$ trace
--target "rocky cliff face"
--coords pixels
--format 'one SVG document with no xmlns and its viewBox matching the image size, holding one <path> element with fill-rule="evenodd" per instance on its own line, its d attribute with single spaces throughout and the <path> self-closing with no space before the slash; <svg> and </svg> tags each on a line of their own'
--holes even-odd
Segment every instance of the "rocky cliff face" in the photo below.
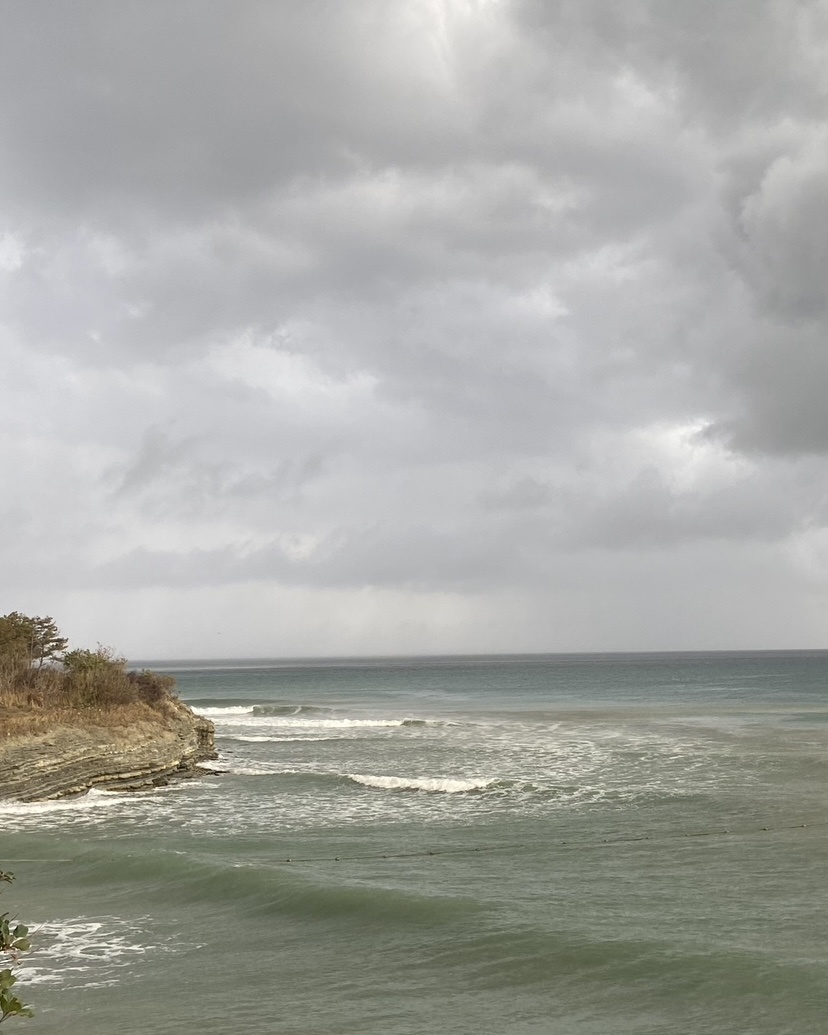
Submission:
<svg viewBox="0 0 828 1035">
<path fill-rule="evenodd" d="M 192 773 L 198 762 L 216 757 L 213 723 L 194 714 L 183 704 L 176 702 L 161 722 L 141 722 L 128 727 L 81 727 L 58 726 L 46 733 L 11 738 L 0 742 L 0 797 L 29 801 L 83 793 L 92 787 L 131 790 L 162 783 L 169 777 Z"/>
</svg>

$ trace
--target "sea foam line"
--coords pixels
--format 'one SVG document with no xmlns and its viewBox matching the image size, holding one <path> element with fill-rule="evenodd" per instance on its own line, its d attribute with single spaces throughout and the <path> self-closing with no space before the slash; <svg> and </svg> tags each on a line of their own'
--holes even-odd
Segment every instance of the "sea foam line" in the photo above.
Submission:
<svg viewBox="0 0 828 1035">
<path fill-rule="evenodd" d="M 253 712 L 252 706 L 203 707 L 198 707 L 198 713 L 203 716 L 212 718 L 214 717 L 218 718 L 243 715 L 252 716 Z"/>
<path fill-rule="evenodd" d="M 129 800 L 125 795 L 110 791 L 93 788 L 81 795 L 40 801 L 22 802 L 5 801 L 0 804 L 0 816 L 18 816 L 22 817 L 40 814 L 85 812 L 91 809 L 116 806 Z M 157 789 L 153 788 L 149 793 L 157 793 Z"/>
<path fill-rule="evenodd" d="M 498 784 L 497 779 L 487 778 L 462 779 L 447 777 L 400 777 L 291 768 L 283 768 L 277 763 L 251 764 L 246 760 L 237 760 L 224 758 L 207 763 L 214 771 L 243 776 L 263 776 L 298 777 L 307 779 L 345 781 L 378 790 L 411 791 L 452 794 L 482 791 Z"/>
<path fill-rule="evenodd" d="M 349 773 L 345 774 L 349 780 L 370 788 L 390 790 L 423 791 L 427 792 L 452 794 L 483 790 L 493 785 L 496 781 L 492 779 L 460 779 L 444 777 L 420 778 L 408 778 L 389 776 L 376 776 L 364 774 Z"/>
<path fill-rule="evenodd" d="M 409 720 L 400 719 L 303 718 L 267 716 L 257 715 L 249 711 L 212 713 L 203 710 L 202 714 L 215 721 L 219 727 L 234 727 L 239 726 L 270 729 L 299 729 L 303 730 L 377 728 L 395 728 L 410 725 Z"/>
<path fill-rule="evenodd" d="M 257 735 L 247 735 L 219 733 L 223 740 L 246 743 L 278 743 L 319 742 L 335 740 L 338 738 L 323 736 L 279 736 Z"/>
</svg>

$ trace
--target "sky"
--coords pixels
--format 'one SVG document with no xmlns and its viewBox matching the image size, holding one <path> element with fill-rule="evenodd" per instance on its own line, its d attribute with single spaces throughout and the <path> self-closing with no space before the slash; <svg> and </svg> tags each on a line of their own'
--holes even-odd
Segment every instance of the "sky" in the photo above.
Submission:
<svg viewBox="0 0 828 1035">
<path fill-rule="evenodd" d="M 76 0 L 0 0 L 0 613 L 51 614 L 75 646 L 111 645 L 129 657 L 240 657 L 495 652 L 828 647 L 828 0 L 347 0 Z"/>
</svg>

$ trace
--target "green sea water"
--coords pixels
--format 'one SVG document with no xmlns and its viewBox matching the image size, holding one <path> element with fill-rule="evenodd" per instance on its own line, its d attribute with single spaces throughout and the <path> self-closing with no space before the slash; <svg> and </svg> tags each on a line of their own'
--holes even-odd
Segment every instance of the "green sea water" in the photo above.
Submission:
<svg viewBox="0 0 828 1035">
<path fill-rule="evenodd" d="M 220 772 L 137 795 L 92 793 L 80 799 L 29 805 L 0 803 L 0 863 L 18 876 L 3 902 L 34 925 L 35 949 L 20 968 L 20 988 L 37 1016 L 14 1027 L 31 1035 L 157 1035 L 182 1032 L 389 1035 L 696 1033 L 819 1034 L 828 1030 L 828 795 L 828 652 L 596 655 L 170 664 L 182 697 L 216 722 Z"/>
</svg>

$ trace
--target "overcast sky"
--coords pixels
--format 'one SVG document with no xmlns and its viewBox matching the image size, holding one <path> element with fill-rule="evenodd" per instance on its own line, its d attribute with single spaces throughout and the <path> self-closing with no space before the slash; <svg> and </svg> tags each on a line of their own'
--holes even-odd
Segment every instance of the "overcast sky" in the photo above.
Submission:
<svg viewBox="0 0 828 1035">
<path fill-rule="evenodd" d="M 828 0 L 74 0 L 0 0 L 0 610 L 52 615 L 75 645 L 111 644 L 132 658 L 828 646 Z"/>
</svg>

